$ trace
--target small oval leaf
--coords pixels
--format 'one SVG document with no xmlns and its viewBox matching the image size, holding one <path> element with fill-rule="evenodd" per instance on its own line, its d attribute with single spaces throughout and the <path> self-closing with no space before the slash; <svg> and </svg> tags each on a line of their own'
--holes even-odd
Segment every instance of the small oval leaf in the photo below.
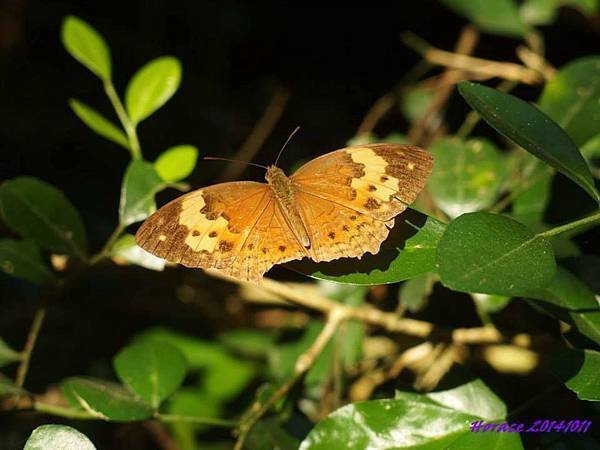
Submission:
<svg viewBox="0 0 600 450">
<path fill-rule="evenodd" d="M 146 118 L 166 103 L 174 94 L 177 90 L 179 86 L 181 78 L 181 67 L 179 62 L 175 57 L 165 56 L 151 61 L 146 64 L 134 74 L 127 87 L 125 98 L 125 102 L 128 115 L 135 125 Z"/>
<path fill-rule="evenodd" d="M 191 174 L 195 167 L 198 155 L 198 151 L 196 147 L 189 145 L 178 145 L 170 148 L 163 152 L 154 163 L 155 170 L 165 182 L 174 182 L 182 180 Z"/>
<path fill-rule="evenodd" d="M 92 442 L 83 434 L 75 429 L 68 426 L 51 424 L 37 427 L 31 434 L 27 441 L 23 450 L 48 450 L 52 449 L 69 450 L 95 450 L 96 448 Z"/>
<path fill-rule="evenodd" d="M 75 400 L 78 406 L 99 419 L 111 421 L 134 421 L 147 419 L 152 416 L 153 412 L 152 406 L 144 402 L 129 392 L 121 385 L 107 381 L 88 378 L 69 378 L 62 382 L 61 386 L 66 395 L 71 401 Z"/>
<path fill-rule="evenodd" d="M 34 241 L 44 249 L 60 253 L 65 253 L 83 258 L 86 252 L 85 230 L 79 214 L 62 192 L 51 185 L 32 177 L 18 177 L 3 183 L 0 187 L 0 210 L 8 226 L 19 235 Z"/>
<path fill-rule="evenodd" d="M 453 218 L 465 213 L 480 210 L 493 204 L 499 194 L 500 188 L 505 176 L 505 163 L 495 146 L 489 141 L 482 139 L 475 139 L 464 141 L 457 138 L 449 138 L 436 141 L 429 149 L 436 161 L 428 185 L 429 191 L 440 209 Z"/>
<path fill-rule="evenodd" d="M 187 362 L 182 352 L 175 346 L 166 342 L 151 340 L 143 340 L 123 348 L 114 358 L 114 367 L 120 380 L 135 393 L 156 409 L 161 403 L 180 386 L 186 374 L 187 368 Z"/>
<path fill-rule="evenodd" d="M 514 0 L 440 0 L 443 4 L 469 20 L 479 27 L 484 31 L 494 34 L 516 37 L 521 36 L 529 29 L 520 17 L 518 8 Z"/>
<path fill-rule="evenodd" d="M 518 98 L 489 87 L 466 81 L 461 81 L 458 86 L 459 91 L 472 108 L 479 112 L 484 120 L 500 133 L 558 170 L 579 185 L 600 204 L 600 194 L 596 191 L 591 173 L 584 159 L 571 139 L 557 124 L 541 111 L 532 105 Z"/>
<path fill-rule="evenodd" d="M 591 350 L 577 351 L 571 351 L 569 350 L 559 354 L 552 360 L 551 365 L 552 370 L 565 385 L 571 390 L 576 393 L 578 398 L 582 400 L 595 401 L 600 401 L 600 385 L 598 382 L 598 375 L 600 372 L 600 352 Z"/>
<path fill-rule="evenodd" d="M 380 252 L 376 255 L 366 254 L 359 260 L 355 258 L 342 258 L 328 263 L 316 263 L 305 259 L 301 261 L 286 264 L 290 269 L 309 276 L 313 278 L 355 285 L 376 285 L 400 282 L 431 271 L 435 271 L 435 254 L 438 242 L 444 231 L 445 225 L 433 218 L 408 208 L 402 215 L 396 218 L 396 225 L 390 231 L 388 238 L 382 243 Z"/>
<path fill-rule="evenodd" d="M 34 242 L 26 240 L 0 239 L 0 270 L 8 275 L 27 280 L 33 283 L 42 283 L 52 281 L 55 277 L 44 261 L 40 253 L 40 249 Z"/>
<path fill-rule="evenodd" d="M 165 187 L 164 183 L 156 172 L 153 165 L 148 162 L 140 160 L 134 160 L 129 165 L 127 169 L 123 180 L 119 210 L 120 223 L 126 226 L 144 220 L 156 210 L 156 206 L 154 198 L 155 194 Z"/>
<path fill-rule="evenodd" d="M 94 109 L 82 102 L 75 99 L 70 99 L 69 105 L 75 114 L 93 131 L 99 135 L 129 150 L 129 144 L 126 135 L 115 125 Z"/>
<path fill-rule="evenodd" d="M 62 25 L 61 36 L 63 44 L 69 53 L 82 64 L 104 81 L 111 79 L 111 60 L 110 51 L 103 37 L 90 25 L 78 17 L 70 15 L 65 18 Z"/>
<path fill-rule="evenodd" d="M 552 280 L 556 271 L 556 265 L 551 243 L 543 237 L 535 234 L 526 227 L 513 219 L 502 215 L 478 212 L 462 215 L 448 226 L 438 245 L 437 256 L 438 271 L 442 284 L 451 289 L 462 292 L 493 294 L 511 296 L 524 295 L 533 290 L 547 286 Z"/>
</svg>

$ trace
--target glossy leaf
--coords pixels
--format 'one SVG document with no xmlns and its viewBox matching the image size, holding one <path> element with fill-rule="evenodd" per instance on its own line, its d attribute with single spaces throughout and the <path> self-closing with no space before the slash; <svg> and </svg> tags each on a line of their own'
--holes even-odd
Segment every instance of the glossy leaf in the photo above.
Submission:
<svg viewBox="0 0 600 450">
<path fill-rule="evenodd" d="M 151 254 L 140 247 L 136 244 L 135 237 L 131 234 L 124 234 L 116 241 L 111 250 L 111 255 L 116 262 L 126 261 L 128 263 L 134 264 L 148 269 L 158 271 L 162 271 L 166 265 L 166 261 Z"/>
<path fill-rule="evenodd" d="M 547 286 L 552 280 L 556 271 L 556 267 L 551 243 L 543 237 L 535 234 L 522 224 L 506 216 L 481 212 L 466 214 L 453 221 L 447 228 L 438 246 L 437 258 L 438 270 L 442 284 L 451 289 L 463 292 L 484 293 L 511 296 L 524 295 L 528 292 Z"/>
<path fill-rule="evenodd" d="M 18 234 L 34 241 L 44 249 L 60 253 L 65 253 L 81 257 L 85 255 L 86 246 L 84 226 L 78 213 L 62 192 L 51 185 L 32 177 L 18 177 L 3 183 L 0 187 L 0 209 L 7 225 Z"/>
<path fill-rule="evenodd" d="M 566 131 L 576 145 L 581 146 L 599 132 L 600 114 L 600 104 L 598 100 L 600 96 L 600 56 L 588 56 L 570 62 L 561 68 L 556 74 L 545 86 L 539 101 L 540 108 Z"/>
<path fill-rule="evenodd" d="M 20 353 L 14 350 L 0 337 L 0 367 L 7 365 L 13 362 L 20 361 L 21 357 Z"/>
<path fill-rule="evenodd" d="M 427 273 L 405 281 L 400 287 L 398 297 L 399 302 L 405 305 L 410 312 L 417 312 L 423 309 L 426 305 L 427 299 L 432 292 L 434 285 L 437 280 L 436 274 L 431 273 Z"/>
<path fill-rule="evenodd" d="M 594 294 L 586 284 L 566 269 L 559 268 L 553 280 L 546 288 L 529 293 L 529 297 L 537 300 L 536 304 L 552 315 L 562 320 L 573 323 L 577 328 L 579 332 L 600 345 L 600 306 Z M 544 303 L 548 303 L 562 309 L 548 308 Z"/>
<path fill-rule="evenodd" d="M 145 119 L 162 106 L 172 97 L 177 90 L 179 86 L 181 78 L 181 67 L 179 62 L 175 57 L 165 56 L 153 60 L 147 63 L 134 74 L 127 87 L 125 97 L 125 105 L 128 114 L 134 125 Z"/>
<path fill-rule="evenodd" d="M 154 164 L 155 169 L 159 176 L 166 182 L 175 182 L 183 179 L 190 175 L 193 171 L 197 161 L 198 151 L 196 147 L 189 145 L 179 145 L 168 149 L 160 155 Z"/>
<path fill-rule="evenodd" d="M 0 270 L 8 275 L 27 280 L 33 283 L 42 283 L 52 281 L 55 277 L 44 261 L 40 253 L 40 249 L 34 242 L 26 240 L 0 239 Z"/>
<path fill-rule="evenodd" d="M 153 412 L 152 406 L 144 402 L 139 398 L 133 395 L 122 386 L 112 382 L 88 378 L 69 378 L 62 382 L 61 386 L 66 396 L 76 400 L 78 406 L 99 419 L 119 422 L 143 420 L 152 416 Z"/>
<path fill-rule="evenodd" d="M 23 450 L 48 450 L 52 449 L 69 450 L 95 450 L 96 448 L 92 442 L 82 433 L 71 427 L 64 425 L 57 425 L 52 424 L 40 426 L 34 429 L 27 441 Z"/>
<path fill-rule="evenodd" d="M 96 75 L 103 80 L 109 80 L 111 77 L 111 60 L 110 51 L 103 37 L 90 25 L 78 17 L 70 15 L 65 18 L 62 25 L 61 38 L 64 46 L 71 55 Z"/>
<path fill-rule="evenodd" d="M 156 210 L 156 204 L 154 198 L 155 194 L 165 187 L 164 183 L 155 170 L 152 164 L 148 162 L 140 160 L 134 160 L 129 164 L 124 177 L 121 192 L 121 196 L 119 208 L 119 216 L 121 225 L 127 225 L 144 220 Z"/>
<path fill-rule="evenodd" d="M 395 399 L 373 400 L 346 405 L 333 413 L 314 427 L 300 446 L 300 450 L 336 450 L 340 449 L 365 450 L 389 450 L 412 449 L 437 450 L 441 449 L 456 450 L 468 448 L 500 448 L 508 450 L 523 449 L 518 433 L 473 433 L 469 428 L 471 422 L 478 420 L 490 421 L 503 419 L 506 414 L 506 406 L 481 382 L 477 380 L 454 389 L 427 394 L 418 394 L 403 392 L 398 393 Z"/>
<path fill-rule="evenodd" d="M 289 268 L 314 278 L 342 283 L 358 285 L 376 285 L 400 282 L 425 273 L 435 270 L 435 255 L 437 244 L 444 230 L 445 224 L 409 208 L 396 219 L 396 224 L 386 240 L 382 243 L 380 252 L 376 255 L 366 254 L 359 260 L 355 258 L 343 258 L 327 263 L 315 263 L 307 260 L 286 264 Z"/>
<path fill-rule="evenodd" d="M 480 210 L 492 205 L 499 194 L 500 187 L 505 177 L 505 162 L 496 148 L 491 142 L 481 139 L 474 139 L 467 141 L 463 141 L 457 138 L 447 138 L 436 141 L 429 149 L 435 159 L 435 164 L 428 185 L 429 191 L 439 208 L 452 218 L 468 212 Z"/>
<path fill-rule="evenodd" d="M 586 163 L 576 146 L 566 133 L 557 124 L 541 111 L 521 99 L 488 87 L 463 80 L 459 85 L 459 91 L 472 108 L 479 112 L 483 119 L 499 132 L 542 160 L 549 164 L 578 184 L 591 196 L 600 203 L 600 195 L 595 189 L 592 176 Z"/>
<path fill-rule="evenodd" d="M 475 24 L 483 30 L 490 33 L 514 37 L 523 35 L 527 29 L 520 16 L 518 8 L 514 0 L 441 0 L 442 3 Z"/>
<path fill-rule="evenodd" d="M 128 139 L 122 130 L 93 108 L 80 101 L 75 99 L 70 99 L 69 105 L 78 118 L 93 131 L 99 135 L 129 150 L 129 146 Z"/>
<path fill-rule="evenodd" d="M 599 133 L 586 142 L 581 148 L 581 152 L 587 162 L 594 177 L 600 178 L 600 133 Z"/>
<path fill-rule="evenodd" d="M 567 351 L 559 355 L 553 360 L 552 365 L 553 372 L 561 379 L 569 389 L 576 393 L 581 400 L 600 401 L 600 385 L 598 382 L 598 375 L 600 372 L 600 352 L 588 350 L 582 351 Z"/>
<path fill-rule="evenodd" d="M 155 340 L 143 340 L 126 347 L 119 352 L 114 359 L 114 368 L 120 380 L 128 387 L 145 401 L 155 408 L 159 406 L 161 402 L 176 390 L 182 383 L 187 371 L 187 362 L 181 351 L 175 345 Z"/>
</svg>

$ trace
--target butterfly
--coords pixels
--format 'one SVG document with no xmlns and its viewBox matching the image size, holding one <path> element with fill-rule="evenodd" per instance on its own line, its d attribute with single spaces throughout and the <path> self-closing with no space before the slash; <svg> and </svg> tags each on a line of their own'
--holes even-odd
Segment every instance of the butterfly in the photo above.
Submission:
<svg viewBox="0 0 600 450">
<path fill-rule="evenodd" d="M 394 223 L 394 217 L 406 209 L 424 187 L 433 165 L 433 156 L 417 146 L 384 143 L 348 147 L 325 154 L 306 163 L 290 176 L 274 165 L 267 168 L 266 183 L 248 181 L 228 182 L 205 187 L 183 195 L 159 209 L 142 224 L 136 235 L 138 245 L 154 255 L 189 267 L 218 270 L 239 280 L 260 283 L 263 276 L 273 265 L 304 258 L 319 262 L 351 257 L 361 258 L 367 252 L 377 254 Z"/>
</svg>

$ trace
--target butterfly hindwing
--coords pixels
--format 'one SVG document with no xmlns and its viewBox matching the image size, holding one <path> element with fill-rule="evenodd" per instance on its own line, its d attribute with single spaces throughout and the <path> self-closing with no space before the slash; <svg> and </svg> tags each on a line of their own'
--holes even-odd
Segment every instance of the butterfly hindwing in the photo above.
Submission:
<svg viewBox="0 0 600 450">
<path fill-rule="evenodd" d="M 398 144 L 371 144 L 362 146 L 350 147 L 335 151 L 309 161 L 294 173 L 290 178 L 299 191 L 303 191 L 340 204 L 383 221 L 389 220 L 404 210 L 406 206 L 414 201 L 417 195 L 421 191 L 432 168 L 433 158 L 426 152 L 418 147 Z"/>
</svg>

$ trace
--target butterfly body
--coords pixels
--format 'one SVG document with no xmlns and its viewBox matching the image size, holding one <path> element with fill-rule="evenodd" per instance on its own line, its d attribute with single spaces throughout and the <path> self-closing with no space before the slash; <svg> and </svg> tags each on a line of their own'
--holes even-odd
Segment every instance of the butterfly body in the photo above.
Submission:
<svg viewBox="0 0 600 450">
<path fill-rule="evenodd" d="M 289 177 L 278 167 L 270 166 L 266 174 L 266 184 L 247 181 L 217 184 L 188 193 L 164 206 L 145 221 L 136 234 L 137 243 L 147 251 L 165 259 L 191 267 L 213 268 L 240 280 L 260 282 L 264 273 L 275 264 L 308 257 L 317 262 L 346 257 L 360 257 L 366 253 L 376 254 L 394 223 L 394 217 L 414 201 L 432 169 L 433 159 L 428 153 L 418 147 L 394 144 L 371 144 L 338 150 L 311 160 Z"/>
</svg>

